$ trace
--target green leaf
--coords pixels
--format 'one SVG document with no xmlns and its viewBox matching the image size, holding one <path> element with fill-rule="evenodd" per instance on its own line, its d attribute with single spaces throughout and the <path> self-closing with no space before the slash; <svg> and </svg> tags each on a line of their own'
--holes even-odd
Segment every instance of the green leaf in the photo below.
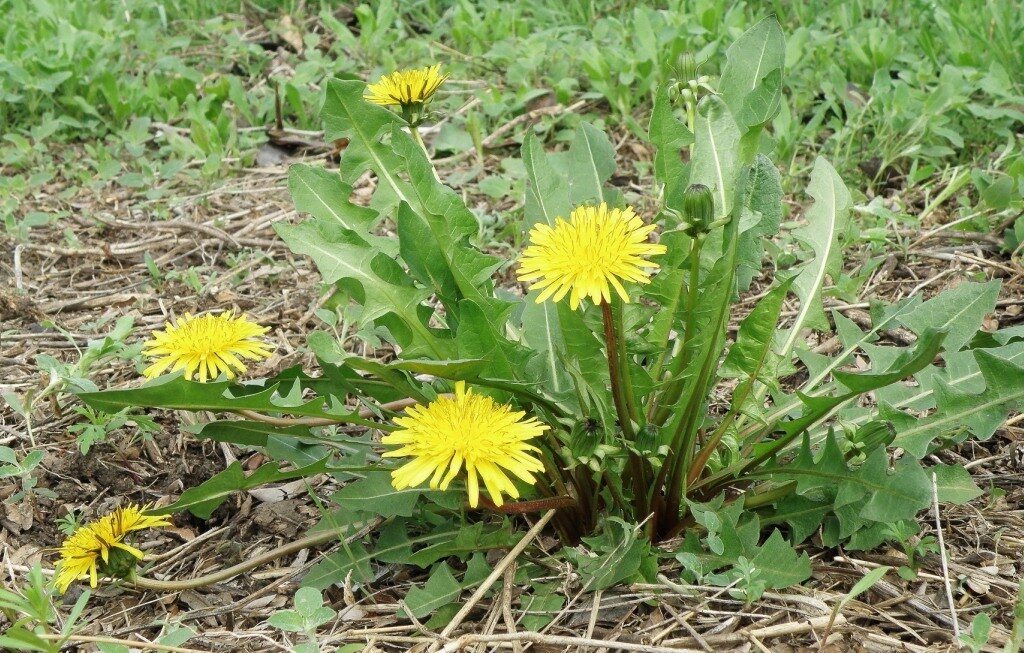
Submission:
<svg viewBox="0 0 1024 653">
<path fill-rule="evenodd" d="M 931 502 L 931 482 L 919 462 L 910 456 L 905 456 L 898 461 L 892 474 L 888 471 L 888 456 L 884 448 L 875 449 L 860 467 L 849 469 L 833 433 L 829 433 L 817 460 L 812 454 L 809 436 L 805 435 L 800 452 L 790 463 L 760 471 L 756 475 L 771 478 L 776 481 L 797 480 L 797 493 L 816 500 L 825 498 L 834 502 L 835 508 L 858 505 L 857 519 L 884 522 L 911 519 Z"/>
<path fill-rule="evenodd" d="M 660 308 L 651 319 L 648 341 L 659 351 L 664 351 L 669 345 L 668 341 L 671 331 L 680 329 L 683 325 L 685 305 L 685 280 L 689 272 L 686 263 L 685 252 L 689 251 L 691 240 L 683 231 L 663 232 L 659 241 L 669 249 L 665 256 L 659 261 L 661 268 L 644 289 L 644 296 L 658 303 Z"/>
<path fill-rule="evenodd" d="M 395 490 L 391 482 L 390 471 L 368 472 L 364 478 L 350 483 L 337 491 L 332 496 L 333 502 L 353 511 L 362 511 L 386 517 L 398 516 L 409 517 L 413 515 L 415 507 L 421 496 L 440 495 L 442 491 L 419 488 L 408 488 L 401 490 Z"/>
<path fill-rule="evenodd" d="M 916 457 L 923 457 L 928 451 L 930 442 L 938 438 L 968 432 L 982 440 L 989 438 L 1006 418 L 1010 409 L 1021 405 L 1024 400 L 1024 368 L 994 355 L 987 350 L 976 350 L 974 354 L 980 374 L 985 382 L 985 390 L 977 393 L 960 392 L 948 379 L 936 378 L 934 389 L 935 398 L 938 409 L 931 415 L 922 418 L 882 405 L 882 417 L 893 422 L 897 430 L 897 436 L 893 446 L 901 446 Z"/>
<path fill-rule="evenodd" d="M 416 229 L 408 237 L 399 228 L 399 238 L 402 244 L 403 257 L 412 269 L 412 264 L 405 254 L 415 252 L 419 258 L 436 257 L 437 261 L 423 262 L 432 265 L 435 273 L 428 278 L 433 283 L 438 274 L 437 265 L 444 265 L 454 287 L 447 294 L 436 293 L 452 311 L 461 298 L 468 298 L 497 309 L 502 303 L 491 296 L 491 274 L 503 263 L 500 258 L 482 252 L 470 242 L 479 236 L 480 226 L 475 216 L 467 207 L 458 193 L 438 181 L 434 175 L 433 168 L 423 151 L 408 135 L 396 127 L 392 134 L 392 146 L 404 162 L 412 181 L 411 192 L 418 204 L 406 205 L 404 225 L 416 224 Z M 431 285 L 427 280 L 419 279 L 426 285 Z M 501 326 L 495 315 L 495 326 Z M 402 215 L 400 211 L 399 220 L 402 225 Z M 415 209 L 411 215 L 408 209 Z"/>
<path fill-rule="evenodd" d="M 598 203 L 609 199 L 604 190 L 604 182 L 608 180 L 615 171 L 615 151 L 606 134 L 595 126 L 585 121 L 579 124 L 567 154 L 570 204 L 574 207 L 589 203 Z"/>
<path fill-rule="evenodd" d="M 796 585 L 810 578 L 812 570 L 809 557 L 806 552 L 799 555 L 783 537 L 780 531 L 774 530 L 751 561 L 754 567 L 761 572 L 761 577 L 769 588 L 780 589 Z"/>
<path fill-rule="evenodd" d="M 324 606 L 324 602 L 320 592 L 314 588 L 306 587 L 300 587 L 296 592 L 294 598 L 295 609 L 300 614 L 309 622 L 315 622 L 324 614 L 322 610 Z"/>
<path fill-rule="evenodd" d="M 524 138 L 521 150 L 521 154 L 528 180 L 524 213 L 528 227 L 543 222 L 554 228 L 557 216 L 567 220 L 573 207 L 570 201 L 567 177 L 564 172 L 553 167 L 547 154 L 533 132 L 529 131 Z"/>
<path fill-rule="evenodd" d="M 831 629 L 832 624 L 839 613 L 848 603 L 877 583 L 892 568 L 888 566 L 880 566 L 868 572 L 859 580 L 854 585 L 849 592 L 838 601 L 832 611 L 828 626 L 826 627 L 826 631 Z"/>
<path fill-rule="evenodd" d="M 443 558 L 451 556 L 464 556 L 476 551 L 513 546 L 522 534 L 513 532 L 507 523 L 498 529 L 484 532 L 484 525 L 480 523 L 467 527 L 456 524 L 443 524 L 431 532 L 410 537 L 405 522 L 393 520 L 381 533 L 372 552 L 360 543 L 356 542 L 330 555 L 313 567 L 303 580 L 301 585 L 323 589 L 333 584 L 343 582 L 351 570 L 355 582 L 366 583 L 375 580 L 371 561 L 376 560 L 383 563 L 413 564 L 425 568 Z"/>
<path fill-rule="evenodd" d="M 837 311 L 833 314 L 840 338 L 843 344 L 843 349 L 822 367 L 814 371 L 813 376 L 802 386 L 805 393 L 813 390 L 835 370 L 847 363 L 852 355 L 858 350 L 874 341 L 880 332 L 895 324 L 900 316 L 911 311 L 920 304 L 920 297 L 914 296 L 888 306 L 878 302 L 872 306 L 872 327 L 864 333 L 854 323 Z M 946 325 L 938 325 L 940 330 Z"/>
<path fill-rule="evenodd" d="M 982 326 L 985 317 L 995 309 L 1001 283 L 998 279 L 983 283 L 965 282 L 919 305 L 913 310 L 899 317 L 899 322 L 916 333 L 920 333 L 929 328 L 947 330 L 948 334 L 945 344 L 947 351 L 956 352 L 971 340 Z"/>
<path fill-rule="evenodd" d="M 744 128 L 765 123 L 772 118 L 777 111 L 781 100 L 781 75 L 785 60 L 785 39 L 780 25 L 774 16 L 769 16 L 750 28 L 729 47 L 726 53 L 727 62 L 718 85 L 718 90 L 738 121 Z"/>
<path fill-rule="evenodd" d="M 196 437 L 209 439 L 220 442 L 227 442 L 244 446 L 263 447 L 267 445 L 268 435 L 284 435 L 294 437 L 308 436 L 310 432 L 310 427 L 278 427 L 262 422 L 242 420 L 219 420 L 201 425 L 199 429 L 193 432 Z"/>
<path fill-rule="evenodd" d="M 533 592 L 525 593 L 519 597 L 520 608 L 523 615 L 522 622 L 523 627 L 530 630 L 539 631 L 554 620 L 555 615 L 559 614 L 565 605 L 566 601 L 565 597 L 559 593 L 559 585 L 554 583 L 534 583 Z"/>
<path fill-rule="evenodd" d="M 739 154 L 740 131 L 738 125 L 723 101 L 715 95 L 709 95 L 702 99 L 698 106 L 695 127 L 695 142 L 689 184 L 703 184 L 712 190 L 715 205 L 714 216 L 717 220 L 731 213 L 735 196 L 736 182 L 740 167 Z"/>
<path fill-rule="evenodd" d="M 186 509 L 201 519 L 208 519 L 214 510 L 234 492 L 258 487 L 265 484 L 312 476 L 326 471 L 329 457 L 302 468 L 284 471 L 279 469 L 277 463 L 266 463 L 246 477 L 240 462 L 236 461 L 222 472 L 198 486 L 186 490 L 177 501 L 165 507 L 149 511 L 156 516 L 174 513 Z"/>
<path fill-rule="evenodd" d="M 435 610 L 431 618 L 424 623 L 424 627 L 428 630 L 435 631 L 443 629 L 454 618 L 461 608 L 461 605 L 457 603 L 450 603 Z"/>
<path fill-rule="evenodd" d="M 943 386 L 956 392 L 971 394 L 982 392 L 986 384 L 973 351 L 967 350 L 959 352 L 947 352 L 944 356 L 945 367 L 941 369 L 933 366 L 916 375 L 917 387 L 893 386 L 878 390 L 877 396 L 884 413 L 887 408 L 896 409 L 931 410 L 936 408 L 935 415 L 942 413 L 945 407 L 936 404 L 936 390 L 941 380 Z M 1009 344 L 985 350 L 990 355 L 1016 365 L 1024 364 L 1024 342 L 1010 340 Z M 874 418 L 871 414 L 862 411 L 858 414 L 851 408 L 843 418 L 852 425 L 860 425 Z M 1000 340 L 1007 329 L 991 334 Z"/>
<path fill-rule="evenodd" d="M 483 522 L 459 528 L 454 538 L 428 545 L 409 556 L 405 562 L 424 568 L 443 558 L 451 556 L 465 557 L 470 553 L 498 548 L 506 548 L 514 546 L 522 536 L 522 533 L 513 531 L 509 523 L 505 522 L 502 526 L 485 531 Z"/>
<path fill-rule="evenodd" d="M 959 465 L 936 464 L 928 468 L 929 472 L 935 475 L 939 501 L 963 505 L 982 495 L 983 491 L 976 484 L 967 469 Z"/>
<path fill-rule="evenodd" d="M 932 491 L 930 480 L 918 461 L 908 456 L 904 456 L 896 463 L 894 472 L 890 474 L 888 470 L 888 453 L 880 447 L 872 453 L 858 471 L 858 481 L 868 486 L 872 494 L 861 510 L 861 518 L 879 522 L 888 522 L 911 518 L 911 509 L 914 513 L 931 504 Z"/>
<path fill-rule="evenodd" d="M 494 324 L 503 324 L 505 320 L 503 316 L 495 315 L 493 308 L 478 304 L 475 300 L 466 299 L 461 302 L 460 307 L 461 319 L 456 336 L 459 357 L 488 361 L 487 376 L 491 378 L 510 380 L 520 380 L 529 360 L 535 353 L 505 336 L 504 329 L 498 330 Z"/>
<path fill-rule="evenodd" d="M 605 589 L 623 581 L 637 577 L 646 560 L 653 556 L 649 540 L 638 536 L 638 528 L 618 518 L 611 517 L 606 521 L 604 532 L 597 536 L 583 539 L 591 550 L 591 555 L 568 547 L 562 550 L 567 558 L 574 563 L 586 589 L 591 591 Z"/>
<path fill-rule="evenodd" d="M 292 383 L 292 391 L 287 396 L 280 393 L 285 383 L 268 380 L 266 387 L 240 385 L 229 382 L 200 383 L 189 381 L 180 376 L 163 376 L 134 389 L 78 393 L 79 397 L 89 406 L 98 410 L 114 413 L 126 407 L 148 407 L 180 410 L 203 411 L 228 411 L 251 410 L 264 412 L 285 413 L 299 416 L 340 418 L 357 416 L 335 398 L 317 398 L 307 401 L 288 398 L 302 389 L 297 381 Z"/>
<path fill-rule="evenodd" d="M 432 572 L 428 580 L 422 587 L 414 586 L 406 593 L 405 604 L 414 617 L 422 619 L 439 608 L 452 602 L 464 591 L 462 586 L 453 575 L 451 569 L 446 563 L 442 562 Z"/>
<path fill-rule="evenodd" d="M 735 282 L 736 233 L 737 225 L 736 220 L 731 220 L 722 231 L 726 248 L 716 260 L 713 267 L 703 280 L 693 320 L 694 334 L 687 346 L 688 351 L 683 351 L 679 355 L 688 356 L 689 364 L 680 375 L 685 381 L 682 392 L 673 406 L 664 405 L 658 410 L 670 409 L 673 418 L 666 427 L 671 433 L 691 433 L 702 424 L 701 418 L 695 418 L 699 406 L 696 402 L 705 400 L 712 384 L 717 380 L 718 364 L 726 335 L 727 324 L 731 311 L 731 298 Z M 690 427 L 676 428 L 684 419 L 692 419 Z"/>
<path fill-rule="evenodd" d="M 539 304 L 535 301 L 538 291 L 534 291 L 524 300 L 522 318 L 522 342 L 539 354 L 532 368 L 540 381 L 544 382 L 554 396 L 570 391 L 571 378 L 560 360 L 567 348 L 562 336 L 561 315 L 555 302 L 546 301 Z M 524 214 L 527 228 L 543 223 L 553 227 L 558 217 L 567 219 L 572 209 L 569 197 L 569 185 L 566 176 L 560 171 L 556 171 L 536 137 L 531 130 L 524 139 L 522 147 L 522 158 L 527 174 L 528 181 Z M 582 320 L 578 315 L 566 314 L 566 318 L 572 320 Z"/>
<path fill-rule="evenodd" d="M 586 403 L 595 407 L 597 414 L 605 424 L 614 424 L 608 365 L 604 350 L 604 343 L 594 333 L 584 320 L 581 311 L 573 311 L 566 302 L 558 302 L 557 311 L 565 345 L 565 351 L 560 353 L 560 361 L 574 379 Z"/>
<path fill-rule="evenodd" d="M 382 138 L 403 125 L 402 119 L 390 110 L 365 101 L 362 96 L 366 86 L 362 81 L 331 79 L 327 85 L 325 101 L 320 115 L 325 127 L 325 138 L 329 143 L 339 139 L 349 139 L 339 163 L 342 177 L 346 183 L 353 184 L 368 168 L 377 175 L 380 184 L 373 200 L 380 210 L 385 211 L 402 200 L 414 205 L 408 183 L 399 178 L 398 171 L 405 169 L 401 158 L 387 145 L 382 142 Z"/>
<path fill-rule="evenodd" d="M 371 321 L 393 313 L 408 330 L 404 337 L 399 337 L 398 344 L 404 347 L 407 357 L 425 354 L 438 359 L 449 358 L 450 344 L 440 339 L 429 330 L 418 308 L 430 295 L 429 291 L 415 287 L 407 275 L 398 265 L 375 248 L 354 242 L 347 238 L 340 227 L 307 221 L 296 225 L 276 224 L 275 229 L 293 252 L 310 256 L 316 264 L 324 281 L 328 283 L 343 281 L 357 284 L 363 309 L 362 320 Z"/>
<path fill-rule="evenodd" d="M 725 378 L 744 378 L 733 394 L 734 401 L 743 400 L 747 397 L 754 382 L 758 380 L 772 353 L 772 344 L 783 303 L 789 291 L 790 279 L 767 294 L 741 323 L 735 340 L 720 368 L 719 374 Z M 774 378 L 769 381 L 774 384 Z"/>
<path fill-rule="evenodd" d="M 20 625 L 11 626 L 3 635 L 0 635 L 0 645 L 12 651 L 40 651 L 44 653 L 59 650 L 59 648 Z"/>
<path fill-rule="evenodd" d="M 664 205 L 671 207 L 681 207 L 682 195 L 687 184 L 688 168 L 679 153 L 694 142 L 694 137 L 685 124 L 676 117 L 673 104 L 668 96 L 667 86 L 662 85 L 656 96 L 649 127 L 649 138 L 656 151 L 654 159 L 655 177 L 664 189 Z"/>
<path fill-rule="evenodd" d="M 772 524 L 783 523 L 788 525 L 791 541 L 795 543 L 803 542 L 818 529 L 826 515 L 830 511 L 832 506 L 831 502 L 816 501 L 803 496 L 793 494 L 778 502 L 774 511 L 770 517 L 762 520 L 762 525 L 767 526 Z"/>
<path fill-rule="evenodd" d="M 532 367 L 536 372 L 535 380 L 542 382 L 552 395 L 558 396 L 571 390 L 571 378 L 561 361 L 566 352 L 557 304 L 550 301 L 536 303 L 535 299 L 540 291 L 532 291 L 524 300 L 522 316 L 522 343 L 538 354 Z"/>
<path fill-rule="evenodd" d="M 377 211 L 353 204 L 350 199 L 353 191 L 352 186 L 345 183 L 337 172 L 303 164 L 293 164 L 288 170 L 288 189 L 298 212 L 309 213 L 319 220 L 335 223 L 369 241 L 371 230 L 378 217 Z M 394 242 L 387 239 L 380 239 L 379 244 Z"/>
<path fill-rule="evenodd" d="M 812 171 L 808 191 L 815 203 L 806 213 L 807 225 L 793 231 L 794 235 L 812 252 L 808 260 L 795 276 L 794 291 L 800 301 L 800 308 L 785 343 L 780 352 L 785 358 L 799 339 L 802 327 L 810 327 L 827 330 L 828 324 L 822 308 L 821 293 L 827 277 L 838 278 L 841 271 L 842 257 L 841 237 L 846 231 L 852 205 L 849 193 L 844 183 L 834 169 L 825 159 L 817 157 Z"/>
<path fill-rule="evenodd" d="M 695 530 L 689 531 L 677 557 L 689 571 L 702 575 L 736 563 L 741 557 L 750 558 L 756 556 L 761 527 L 757 513 L 745 511 L 741 502 L 733 502 L 724 506 L 724 495 L 719 494 L 714 500 L 704 503 L 687 500 L 690 511 L 697 523 L 705 527 L 706 533 L 703 544 Z"/>
<path fill-rule="evenodd" d="M 411 276 L 432 291 L 445 306 L 455 308 L 461 296 L 452 269 L 441 248 L 433 236 L 428 223 L 405 202 L 401 202 L 398 208 L 396 221 L 402 259 L 407 263 Z"/>
<path fill-rule="evenodd" d="M 744 204 L 756 221 L 748 226 L 741 226 L 740 230 L 737 257 L 737 287 L 741 292 L 748 289 L 753 278 L 762 272 L 763 244 L 764 238 L 776 235 L 779 231 L 782 218 L 782 202 L 783 192 L 780 173 L 770 159 L 759 154 L 752 165 Z"/>
<path fill-rule="evenodd" d="M 303 632 L 305 629 L 305 623 L 303 618 L 298 612 L 291 610 L 277 611 L 269 616 L 267 623 L 272 627 L 287 632 Z"/>
<path fill-rule="evenodd" d="M 360 541 L 349 544 L 343 544 L 341 550 L 334 552 L 312 567 L 309 572 L 302 580 L 302 586 L 322 590 L 334 584 L 344 583 L 350 572 L 353 583 L 369 583 L 375 580 L 375 576 L 371 562 L 374 557 Z"/>
<path fill-rule="evenodd" d="M 913 349 L 901 348 L 898 356 L 889 367 L 890 371 L 863 373 L 850 373 L 837 370 L 833 372 L 833 377 L 841 384 L 855 393 L 859 394 L 890 385 L 919 372 L 932 363 L 941 350 L 946 334 L 929 329 L 922 332 Z"/>
<path fill-rule="evenodd" d="M 165 625 L 166 631 L 157 639 L 158 643 L 168 646 L 180 646 L 196 635 L 196 631 L 189 627 L 182 625 L 179 623 Z"/>
</svg>

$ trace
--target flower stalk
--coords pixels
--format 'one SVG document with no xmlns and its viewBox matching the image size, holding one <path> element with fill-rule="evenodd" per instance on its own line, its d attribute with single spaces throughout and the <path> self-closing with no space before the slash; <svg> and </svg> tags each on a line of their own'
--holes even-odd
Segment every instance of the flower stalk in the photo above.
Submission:
<svg viewBox="0 0 1024 653">
<path fill-rule="evenodd" d="M 195 589 L 226 581 L 260 566 L 267 564 L 287 555 L 309 548 L 330 542 L 338 539 L 338 532 L 328 529 L 285 544 L 272 550 L 225 569 L 195 578 L 175 581 L 154 579 L 134 574 L 127 579 L 137 588 L 165 592 L 178 592 L 190 589 Z M 346 538 L 343 542 L 350 544 L 365 536 L 383 523 L 384 518 L 376 518 L 367 524 L 356 533 Z"/>
<path fill-rule="evenodd" d="M 627 404 L 624 386 L 627 382 L 623 377 L 620 362 L 618 339 L 611 307 L 607 301 L 602 301 L 601 305 L 612 395 L 620 426 L 627 440 L 634 441 L 636 435 L 633 425 L 633 421 Z"/>
<path fill-rule="evenodd" d="M 695 324 L 698 293 L 701 250 L 704 238 L 699 235 L 692 239 L 691 244 L 689 277 L 686 289 L 686 314 L 683 338 L 678 351 L 669 364 L 665 380 L 667 387 L 652 403 L 650 412 L 652 423 L 661 425 L 665 423 L 672 408 L 680 398 L 685 383 L 681 376 L 690 361 L 691 349 L 689 345 L 695 334 Z"/>
<path fill-rule="evenodd" d="M 636 442 L 636 432 L 627 393 L 632 391 L 631 384 L 623 364 L 624 340 L 614 317 L 611 305 L 606 301 L 601 301 L 601 307 L 603 319 L 612 396 L 618 418 L 625 440 L 631 444 Z M 645 464 L 641 456 L 627 445 L 628 467 L 628 478 L 632 485 L 634 507 L 638 513 L 646 513 L 647 498 Z"/>
</svg>

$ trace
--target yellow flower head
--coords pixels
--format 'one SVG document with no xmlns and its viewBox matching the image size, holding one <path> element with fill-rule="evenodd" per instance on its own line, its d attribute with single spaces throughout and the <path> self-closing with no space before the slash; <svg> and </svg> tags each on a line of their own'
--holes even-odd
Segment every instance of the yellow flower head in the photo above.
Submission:
<svg viewBox="0 0 1024 653">
<path fill-rule="evenodd" d="M 465 464 L 470 506 L 477 507 L 479 498 L 479 478 L 483 482 L 494 504 L 503 505 L 502 492 L 518 499 L 519 493 L 506 471 L 531 484 L 535 482 L 534 472 L 543 471 L 543 464 L 530 453 L 540 450 L 526 442 L 542 434 L 548 427 L 533 418 L 523 420 L 525 413 L 513 411 L 510 406 L 497 404 L 491 397 L 473 394 L 461 380 L 456 385 L 455 396 L 442 396 L 425 406 L 412 406 L 406 410 L 406 416 L 394 419 L 401 429 L 383 437 L 382 442 L 388 445 L 400 445 L 400 448 L 384 453 L 385 457 L 411 456 L 413 460 L 392 472 L 392 483 L 396 490 L 419 485 L 432 475 L 429 487 L 446 489 Z"/>
<path fill-rule="evenodd" d="M 428 67 L 396 71 L 389 75 L 384 75 L 377 83 L 368 84 L 364 99 L 373 103 L 384 106 L 393 105 L 400 105 L 404 107 L 409 107 L 427 102 L 449 75 L 440 73 L 440 64 Z"/>
<path fill-rule="evenodd" d="M 273 352 L 272 347 L 257 338 L 270 330 L 248 320 L 245 315 L 237 316 L 230 313 L 222 313 L 218 315 L 205 315 L 197 317 L 187 314 L 174 324 L 165 323 L 165 329 L 154 332 L 152 339 L 145 342 L 143 354 L 156 359 L 143 373 L 146 377 L 151 378 L 158 376 L 170 368 L 172 372 L 185 369 L 185 379 L 192 379 L 198 374 L 199 382 L 216 379 L 222 371 L 230 379 L 247 370 L 246 364 L 240 359 L 259 360 L 269 357 Z"/>
<path fill-rule="evenodd" d="M 645 225 L 630 207 L 623 209 L 610 209 L 604 202 L 598 206 L 579 206 L 571 213 L 569 222 L 557 217 L 555 227 L 539 223 L 530 232 L 530 244 L 523 253 L 518 274 L 519 281 L 533 281 L 533 288 L 544 289 L 537 297 L 537 304 L 551 297 L 557 302 L 570 293 L 570 305 L 575 311 L 583 298 L 588 296 L 595 304 L 611 300 L 611 287 L 627 304 L 630 299 L 621 281 L 649 282 L 649 270 L 660 267 L 641 257 L 662 254 L 666 251 L 666 246 L 647 242 L 648 235 L 656 228 L 652 225 Z"/>
<path fill-rule="evenodd" d="M 55 587 L 63 594 L 73 582 L 88 574 L 92 588 L 97 586 L 99 573 L 108 571 L 112 552 L 116 555 L 118 551 L 122 551 L 139 560 L 143 559 L 143 552 L 125 543 L 124 539 L 130 532 L 147 528 L 172 525 L 165 518 L 145 515 L 146 506 L 141 507 L 129 504 L 94 522 L 80 527 L 64 541 L 60 549 L 61 559 L 54 578 Z"/>
</svg>

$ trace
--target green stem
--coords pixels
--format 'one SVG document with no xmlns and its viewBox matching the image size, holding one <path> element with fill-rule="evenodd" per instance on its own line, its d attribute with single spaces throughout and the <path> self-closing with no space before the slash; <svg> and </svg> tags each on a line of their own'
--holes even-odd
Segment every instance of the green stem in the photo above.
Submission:
<svg viewBox="0 0 1024 653">
<path fill-rule="evenodd" d="M 419 131 L 417 126 L 410 124 L 409 129 L 410 134 L 415 142 L 419 145 L 427 159 L 430 160 L 430 156 L 426 146 Z"/>
<path fill-rule="evenodd" d="M 624 515 L 628 514 L 628 505 L 621 493 L 613 481 L 610 472 L 605 468 L 602 473 L 605 483 L 608 488 L 613 500 L 618 506 Z"/>
<path fill-rule="evenodd" d="M 700 263 L 700 255 L 703 242 L 703 238 L 699 236 L 692 239 L 690 257 L 690 273 L 687 291 L 686 319 L 682 346 L 680 350 L 670 363 L 667 382 L 668 386 L 660 397 L 657 403 L 652 402 L 650 413 L 652 423 L 662 425 L 668 417 L 670 411 L 679 398 L 685 384 L 680 377 L 688 364 L 691 353 L 688 346 L 695 334 L 696 304 L 697 306 Z"/>
<path fill-rule="evenodd" d="M 739 412 L 739 408 L 747 399 L 753 386 L 754 381 L 753 377 L 749 383 L 742 384 L 739 394 L 733 397 L 733 403 L 726 415 L 711 436 L 699 451 L 688 473 L 688 484 L 691 485 L 696 482 L 714 451 L 720 442 L 729 427 L 735 420 Z"/>
<path fill-rule="evenodd" d="M 630 417 L 638 426 L 642 427 L 639 410 L 638 410 L 628 364 L 629 362 L 624 324 L 624 306 L 620 303 L 612 309 L 616 338 L 616 352 L 618 359 L 626 408 Z"/>
<path fill-rule="evenodd" d="M 792 481 L 781 485 L 758 492 L 758 491 L 749 492 L 744 494 L 744 507 L 747 509 L 753 509 L 765 506 L 775 502 L 793 493 L 797 486 L 797 481 Z M 765 526 L 770 522 L 762 521 L 760 525 Z"/>
<path fill-rule="evenodd" d="M 540 456 L 545 468 L 545 473 L 554 486 L 556 493 L 563 495 L 570 495 L 564 478 L 562 474 L 562 468 L 555 464 L 553 457 L 556 453 L 549 450 L 551 446 L 546 443 L 541 443 L 544 445 L 540 449 Z M 537 487 L 543 487 L 542 483 Z"/>
<path fill-rule="evenodd" d="M 176 581 L 165 581 L 136 576 L 128 580 L 137 588 L 166 592 L 177 592 L 189 589 L 195 589 L 229 580 L 254 568 L 266 564 L 284 556 L 338 539 L 338 532 L 329 529 L 285 544 L 261 555 L 220 571 L 191 579 Z M 358 532 L 344 540 L 348 544 L 361 538 L 378 526 L 383 520 L 378 518 L 368 524 Z"/>
</svg>

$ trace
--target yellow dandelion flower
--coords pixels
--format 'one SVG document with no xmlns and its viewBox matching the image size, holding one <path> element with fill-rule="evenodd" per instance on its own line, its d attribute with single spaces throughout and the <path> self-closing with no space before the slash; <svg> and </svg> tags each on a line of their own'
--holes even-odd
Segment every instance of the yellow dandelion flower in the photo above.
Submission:
<svg viewBox="0 0 1024 653">
<path fill-rule="evenodd" d="M 595 303 L 611 301 L 611 287 L 628 304 L 629 298 L 622 281 L 649 283 L 650 271 L 660 266 L 645 260 L 644 256 L 664 254 L 666 246 L 647 242 L 648 235 L 656 228 L 652 225 L 645 225 L 630 207 L 623 209 L 610 209 L 603 203 L 598 206 L 579 206 L 571 213 L 569 222 L 557 217 L 555 227 L 539 223 L 530 232 L 530 244 L 523 253 L 520 268 L 517 274 L 520 281 L 533 281 L 533 288 L 543 289 L 536 301 L 540 303 L 551 297 L 556 303 L 570 293 L 570 305 L 575 311 L 583 298 L 588 297 Z"/>
<path fill-rule="evenodd" d="M 401 429 L 383 437 L 382 442 L 388 445 L 400 445 L 400 448 L 384 453 L 385 457 L 413 457 L 411 461 L 392 472 L 392 483 L 396 490 L 419 485 L 432 475 L 430 488 L 446 489 L 465 465 L 470 506 L 477 507 L 479 498 L 479 482 L 481 478 L 494 504 L 503 505 L 502 493 L 518 499 L 519 493 L 506 471 L 531 484 L 535 482 L 534 472 L 543 471 L 543 464 L 531 454 L 540 450 L 526 442 L 540 435 L 549 428 L 534 418 L 524 420 L 525 413 L 513 411 L 510 406 L 497 404 L 491 397 L 473 394 L 461 381 L 456 383 L 455 396 L 442 396 L 425 406 L 412 406 L 406 410 L 406 416 L 394 419 Z"/>
<path fill-rule="evenodd" d="M 143 559 L 143 552 L 125 543 L 124 539 L 131 532 L 148 528 L 172 525 L 165 517 L 149 516 L 144 514 L 147 506 L 140 507 L 130 503 L 90 524 L 81 526 L 64 541 L 60 549 L 61 559 L 54 578 L 55 587 L 63 594 L 73 582 L 88 574 L 91 587 L 96 587 L 100 573 L 123 576 L 134 567 L 134 561 Z M 114 560 L 122 551 L 131 556 L 129 567 Z"/>
<path fill-rule="evenodd" d="M 382 106 L 395 105 L 410 107 L 426 103 L 448 77 L 448 74 L 440 74 L 440 64 L 428 67 L 396 71 L 389 75 L 384 75 L 377 83 L 369 84 L 363 98 L 368 101 Z"/>
<path fill-rule="evenodd" d="M 246 315 L 236 316 L 230 313 L 222 313 L 218 315 L 205 315 L 197 317 L 187 314 L 174 324 L 165 323 L 165 329 L 154 332 L 152 339 L 145 342 L 143 354 L 156 359 L 143 373 L 146 377 L 151 378 L 158 376 L 170 368 L 171 373 L 184 369 L 186 379 L 191 379 L 198 375 L 199 382 L 216 379 L 222 371 L 229 379 L 234 379 L 237 373 L 244 373 L 248 366 L 240 359 L 259 360 L 269 357 L 272 353 L 272 347 L 257 338 L 270 330 L 248 320 Z"/>
</svg>

